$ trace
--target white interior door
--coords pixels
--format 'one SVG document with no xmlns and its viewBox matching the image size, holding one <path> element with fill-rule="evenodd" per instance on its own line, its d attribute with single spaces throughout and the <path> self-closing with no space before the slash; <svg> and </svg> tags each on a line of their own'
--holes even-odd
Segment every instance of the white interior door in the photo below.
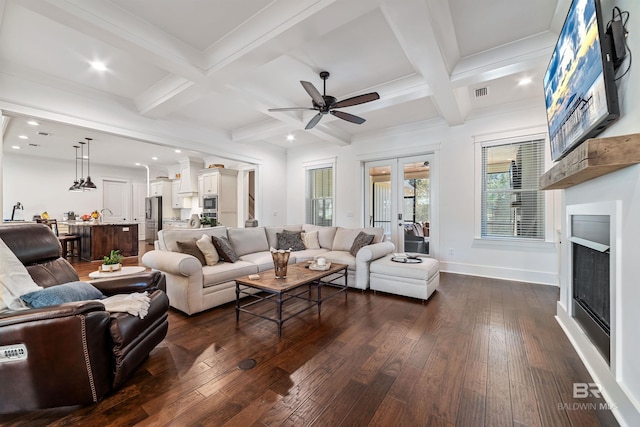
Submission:
<svg viewBox="0 0 640 427">
<path fill-rule="evenodd" d="M 365 163 L 365 212 L 368 225 L 384 228 L 386 238 L 395 244 L 397 252 L 406 252 L 424 254 L 430 254 L 433 205 L 431 171 L 431 167 L 434 160 L 432 155 L 415 156 L 374 161 Z"/>
<path fill-rule="evenodd" d="M 131 185 L 127 180 L 105 179 L 103 182 L 103 211 L 102 213 L 104 222 L 112 222 L 131 221 L 132 216 L 131 213 L 132 208 L 131 203 Z"/>
</svg>

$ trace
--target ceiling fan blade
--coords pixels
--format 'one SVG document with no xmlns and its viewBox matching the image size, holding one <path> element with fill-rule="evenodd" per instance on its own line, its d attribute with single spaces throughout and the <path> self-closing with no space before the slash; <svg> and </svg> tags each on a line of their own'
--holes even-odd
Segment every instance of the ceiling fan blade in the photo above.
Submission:
<svg viewBox="0 0 640 427">
<path fill-rule="evenodd" d="M 364 118 L 350 114 L 345 112 L 332 110 L 330 113 L 335 116 L 339 118 L 353 123 L 360 124 L 364 123 L 366 121 Z"/>
<path fill-rule="evenodd" d="M 320 120 L 322 117 L 322 115 L 323 114 L 319 113 L 313 117 L 308 123 L 305 128 L 307 130 L 311 129 L 316 126 L 316 125 Z"/>
<path fill-rule="evenodd" d="M 300 81 L 303 87 L 315 102 L 317 104 L 322 107 L 323 106 L 325 106 L 325 102 L 323 97 L 320 93 L 315 87 L 312 83 L 305 81 Z"/>
<path fill-rule="evenodd" d="M 290 107 L 286 108 L 271 108 L 267 110 L 273 112 L 282 111 L 289 111 L 308 110 L 315 110 L 315 108 L 307 107 Z"/>
<path fill-rule="evenodd" d="M 365 94 L 357 96 L 340 101 L 335 104 L 332 108 L 342 108 L 360 104 L 376 100 L 380 98 L 379 94 L 376 91 L 371 93 Z"/>
</svg>

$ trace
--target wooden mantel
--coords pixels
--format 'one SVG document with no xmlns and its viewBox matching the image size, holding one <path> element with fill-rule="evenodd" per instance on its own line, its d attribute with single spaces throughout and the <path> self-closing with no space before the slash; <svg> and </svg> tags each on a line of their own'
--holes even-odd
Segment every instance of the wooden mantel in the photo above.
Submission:
<svg viewBox="0 0 640 427">
<path fill-rule="evenodd" d="M 565 189 L 611 172 L 636 164 L 640 163 L 640 133 L 602 138 L 595 138 L 586 140 L 539 178 L 539 186 L 541 190 Z"/>
</svg>

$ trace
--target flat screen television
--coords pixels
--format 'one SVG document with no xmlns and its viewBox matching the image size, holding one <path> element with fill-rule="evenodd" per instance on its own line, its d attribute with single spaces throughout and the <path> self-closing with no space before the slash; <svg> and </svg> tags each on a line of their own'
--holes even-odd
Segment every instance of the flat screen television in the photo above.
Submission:
<svg viewBox="0 0 640 427">
<path fill-rule="evenodd" d="M 556 161 L 565 156 L 580 143 L 599 134 L 619 116 L 618 100 L 613 61 L 610 53 L 612 48 L 610 36 L 606 32 L 603 22 L 600 0 L 573 0 L 557 42 L 543 80 L 552 159 Z"/>
</svg>

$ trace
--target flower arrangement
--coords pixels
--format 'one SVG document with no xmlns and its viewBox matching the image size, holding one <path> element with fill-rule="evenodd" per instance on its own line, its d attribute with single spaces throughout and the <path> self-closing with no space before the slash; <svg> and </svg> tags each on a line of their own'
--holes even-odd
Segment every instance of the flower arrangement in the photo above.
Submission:
<svg viewBox="0 0 640 427">
<path fill-rule="evenodd" d="M 100 213 L 96 210 L 95 210 L 90 214 L 91 218 L 96 219 L 98 219 L 100 217 Z"/>
</svg>

